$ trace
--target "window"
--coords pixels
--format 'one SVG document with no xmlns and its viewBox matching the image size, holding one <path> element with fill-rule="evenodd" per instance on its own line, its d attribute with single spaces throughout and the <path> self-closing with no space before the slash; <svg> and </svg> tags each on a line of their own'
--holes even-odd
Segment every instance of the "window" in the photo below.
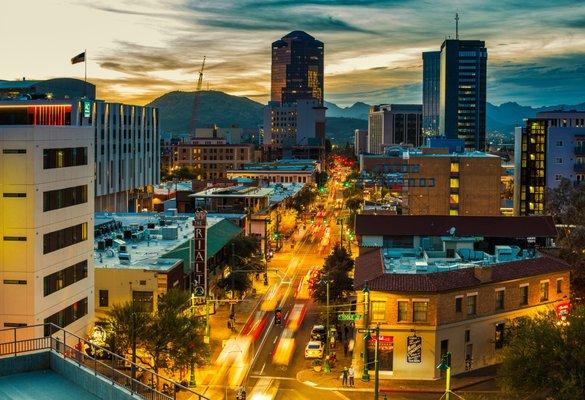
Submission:
<svg viewBox="0 0 585 400">
<path fill-rule="evenodd" d="M 417 301 L 413 301 L 413 322 L 418 323 L 423 323 L 427 322 L 428 318 L 428 302 Z"/>
<path fill-rule="evenodd" d="M 375 321 L 385 321 L 386 315 L 386 302 L 384 301 L 372 301 L 371 303 L 372 315 L 372 320 Z"/>
<path fill-rule="evenodd" d="M 520 287 L 520 305 L 528 305 L 528 285 L 526 285 Z"/>
<path fill-rule="evenodd" d="M 8 198 L 24 198 L 26 197 L 26 193 L 3 193 L 3 197 Z"/>
<path fill-rule="evenodd" d="M 562 179 L 562 175 L 560 174 L 555 174 L 555 181 L 560 181 Z"/>
<path fill-rule="evenodd" d="M 450 181 L 450 188 L 459 188 L 459 179 L 457 178 L 451 178 Z"/>
<path fill-rule="evenodd" d="M 47 212 L 48 211 L 59 209 L 76 205 L 86 203 L 87 201 L 87 184 L 79 186 L 55 190 L 49 191 L 43 193 L 43 211 Z"/>
<path fill-rule="evenodd" d="M 51 274 L 44 277 L 44 296 L 47 296 L 79 281 L 87 277 L 87 260 L 84 260 L 73 265 Z"/>
<path fill-rule="evenodd" d="M 151 291 L 133 291 L 132 293 L 133 297 L 133 301 L 137 304 L 143 306 L 145 311 L 151 312 L 153 309 L 153 292 Z"/>
<path fill-rule="evenodd" d="M 4 236 L 3 239 L 5 241 L 27 241 L 27 237 L 13 236 Z"/>
<path fill-rule="evenodd" d="M 457 194 L 450 194 L 450 204 L 459 204 L 459 195 Z"/>
<path fill-rule="evenodd" d="M 26 154 L 26 149 L 3 149 L 3 154 Z"/>
<path fill-rule="evenodd" d="M 88 309 L 88 303 L 87 298 L 84 298 L 45 319 L 44 322 L 46 324 L 51 323 L 63 328 L 64 328 L 79 319 L 87 315 Z M 51 327 L 47 325 L 44 329 L 45 336 L 49 336 L 51 333 Z"/>
<path fill-rule="evenodd" d="M 555 158 L 554 159 L 554 163 L 557 164 L 563 164 L 563 158 L 557 157 Z"/>
<path fill-rule="evenodd" d="M 407 301 L 398 301 L 398 322 L 405 322 L 409 321 L 408 318 L 408 314 L 409 302 Z"/>
<path fill-rule="evenodd" d="M 455 172 L 459 172 L 459 162 L 451 162 L 450 167 L 450 172 L 455 173 Z"/>
<path fill-rule="evenodd" d="M 109 291 L 107 290 L 99 290 L 99 307 L 109 307 Z"/>
<path fill-rule="evenodd" d="M 467 315 L 476 315 L 476 313 L 477 295 L 468 295 L 467 298 Z"/>
<path fill-rule="evenodd" d="M 496 290 L 495 295 L 495 309 L 498 310 L 503 310 L 504 308 L 505 290 Z"/>
<path fill-rule="evenodd" d="M 462 312 L 462 302 L 463 298 L 461 297 L 457 297 L 455 300 L 455 312 L 459 313 Z"/>
<path fill-rule="evenodd" d="M 495 336 L 494 340 L 495 346 L 496 349 L 500 349 L 503 347 L 504 343 L 504 336 L 505 324 L 503 323 L 497 323 L 495 327 Z"/>
<path fill-rule="evenodd" d="M 541 302 L 548 301 L 549 297 L 549 282 L 547 281 L 540 283 L 540 300 Z"/>
<path fill-rule="evenodd" d="M 87 165 L 88 160 L 86 147 L 78 147 L 76 148 L 46 149 L 43 152 L 43 169 L 49 169 L 78 166 Z"/>
<path fill-rule="evenodd" d="M 556 293 L 558 294 L 562 293 L 562 278 L 560 278 L 556 280 Z"/>
<path fill-rule="evenodd" d="M 564 145 L 562 140 L 558 140 L 560 141 L 556 141 L 555 144 L 556 147 L 563 147 L 563 145 Z"/>
<path fill-rule="evenodd" d="M 456 209 L 450 209 L 449 211 L 449 215 L 452 216 L 457 216 L 459 215 L 459 211 Z"/>
<path fill-rule="evenodd" d="M 44 234 L 43 243 L 43 254 L 47 254 L 58 250 L 81 242 L 87 240 L 87 223 L 83 223 L 81 224 Z"/>
</svg>

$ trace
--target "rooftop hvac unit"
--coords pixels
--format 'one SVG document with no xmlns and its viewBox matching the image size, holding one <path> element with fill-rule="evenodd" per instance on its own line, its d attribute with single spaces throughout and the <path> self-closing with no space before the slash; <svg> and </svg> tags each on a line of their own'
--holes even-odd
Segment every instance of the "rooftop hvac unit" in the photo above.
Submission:
<svg viewBox="0 0 585 400">
<path fill-rule="evenodd" d="M 178 227 L 176 226 L 166 226 L 161 229 L 162 231 L 162 239 L 165 240 L 174 240 L 178 239 Z"/>
<path fill-rule="evenodd" d="M 123 264 L 130 264 L 131 258 L 130 253 L 124 252 L 119 252 L 118 255 L 119 261 Z"/>
<path fill-rule="evenodd" d="M 103 240 L 99 240 L 97 243 L 97 250 L 102 251 L 106 249 L 106 242 Z"/>
</svg>

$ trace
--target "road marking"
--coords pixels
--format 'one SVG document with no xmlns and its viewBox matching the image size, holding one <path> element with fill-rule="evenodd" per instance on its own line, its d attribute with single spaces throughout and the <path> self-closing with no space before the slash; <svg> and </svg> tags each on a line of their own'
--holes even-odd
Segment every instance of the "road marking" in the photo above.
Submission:
<svg viewBox="0 0 585 400">
<path fill-rule="evenodd" d="M 338 391 L 333 391 L 333 393 L 337 395 L 339 397 L 345 400 L 352 400 Z"/>
<path fill-rule="evenodd" d="M 276 336 L 273 342 L 274 345 L 277 341 L 278 340 L 278 336 Z"/>
<path fill-rule="evenodd" d="M 303 383 L 310 386 L 315 387 L 317 386 L 317 384 L 311 381 L 304 381 Z"/>
<path fill-rule="evenodd" d="M 259 375 L 262 375 L 264 371 L 266 364 L 267 363 L 264 363 L 260 371 Z"/>
<path fill-rule="evenodd" d="M 284 380 L 297 381 L 297 379 L 292 377 L 273 376 L 265 376 L 255 375 L 251 375 L 250 377 L 255 379 L 259 379 L 266 378 L 274 380 Z"/>
</svg>

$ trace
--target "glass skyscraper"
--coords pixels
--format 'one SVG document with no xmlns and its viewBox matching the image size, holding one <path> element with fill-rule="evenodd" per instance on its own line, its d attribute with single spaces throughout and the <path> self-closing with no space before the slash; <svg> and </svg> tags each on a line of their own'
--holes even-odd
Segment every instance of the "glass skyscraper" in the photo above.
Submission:
<svg viewBox="0 0 585 400">
<path fill-rule="evenodd" d="M 439 133 L 439 108 L 440 98 L 439 94 L 440 82 L 440 51 L 422 52 L 423 64 L 423 107 L 422 116 L 423 122 L 422 131 L 424 136 L 437 136 Z"/>
<path fill-rule="evenodd" d="M 460 139 L 464 140 L 466 150 L 485 150 L 486 89 L 487 51 L 484 41 L 472 40 L 453 40 L 449 39 L 444 41 L 441 47 L 440 64 L 440 97 L 439 130 L 440 135 L 450 138 Z"/>
<path fill-rule="evenodd" d="M 293 31 L 282 38 L 272 43 L 271 100 L 285 104 L 295 103 L 299 100 L 316 100 L 320 106 L 323 105 L 324 65 L 324 44 L 310 35 L 302 31 Z"/>
</svg>

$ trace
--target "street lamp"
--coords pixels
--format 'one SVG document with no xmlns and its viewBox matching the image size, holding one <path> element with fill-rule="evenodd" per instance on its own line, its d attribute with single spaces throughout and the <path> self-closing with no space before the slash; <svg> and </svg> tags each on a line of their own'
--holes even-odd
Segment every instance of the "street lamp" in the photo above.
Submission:
<svg viewBox="0 0 585 400">
<path fill-rule="evenodd" d="M 364 329 L 368 329 L 369 321 L 369 290 L 367 280 L 364 284 L 364 287 L 362 291 L 364 296 Z M 362 381 L 367 382 L 370 380 L 368 368 L 368 351 L 367 347 L 368 343 L 368 335 L 364 335 L 364 340 L 363 357 L 364 365 L 362 377 Z"/>
<path fill-rule="evenodd" d="M 445 400 L 450 400 L 450 394 L 454 394 L 450 388 L 451 366 L 451 354 L 452 353 L 448 352 L 441 356 L 441 361 L 437 368 L 442 371 L 445 371 L 446 375 L 446 385 L 445 392 L 444 396 Z"/>
</svg>

